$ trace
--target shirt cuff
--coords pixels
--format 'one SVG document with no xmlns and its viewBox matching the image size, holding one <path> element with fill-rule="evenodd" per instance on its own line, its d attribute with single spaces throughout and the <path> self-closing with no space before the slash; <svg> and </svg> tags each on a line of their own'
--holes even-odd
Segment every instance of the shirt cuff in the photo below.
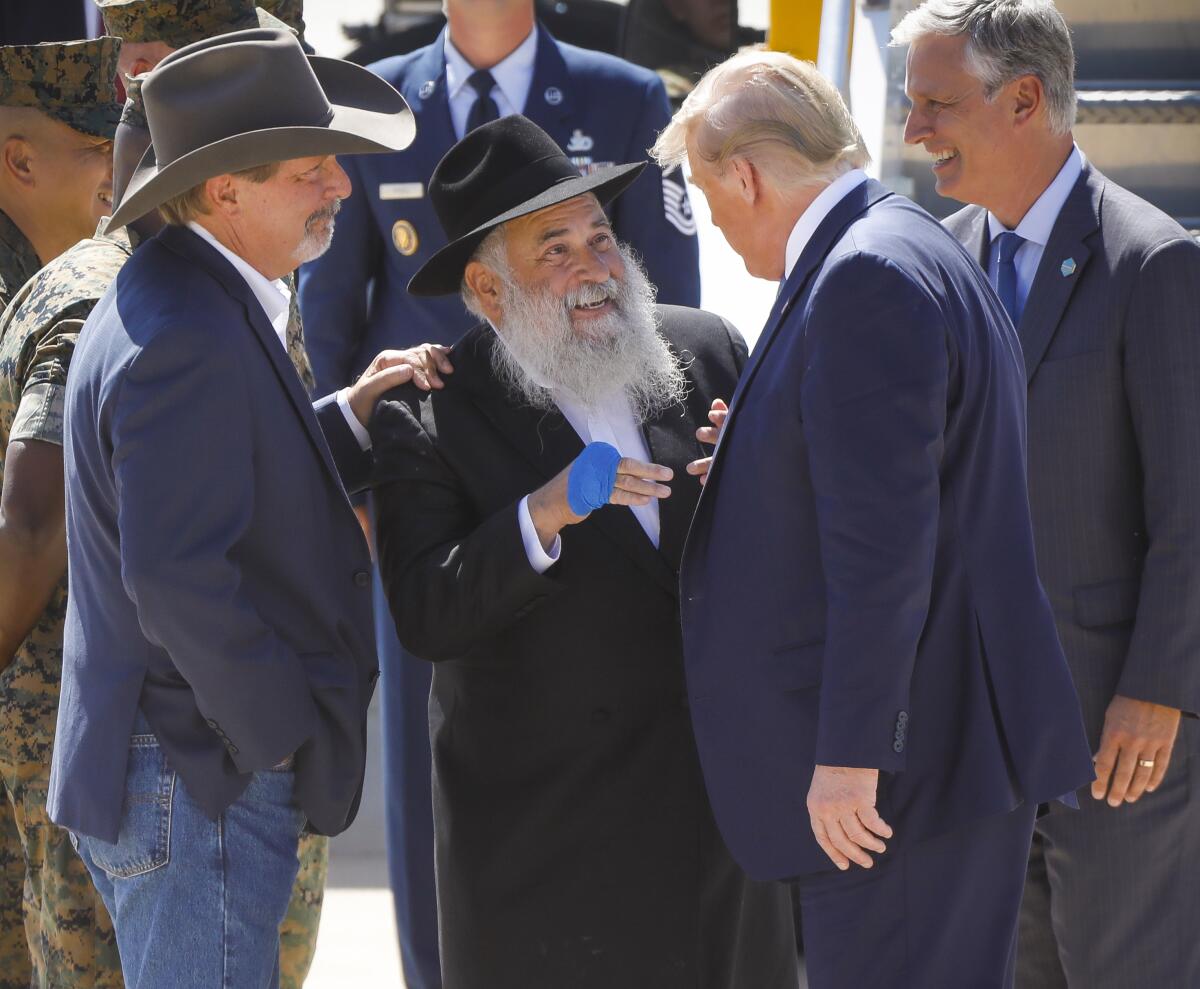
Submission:
<svg viewBox="0 0 1200 989">
<path fill-rule="evenodd" d="M 346 387 L 337 392 L 336 399 L 338 406 L 342 412 L 349 428 L 363 451 L 369 451 L 373 445 L 369 432 L 364 428 L 351 408 L 349 401 L 350 388 Z"/>
<path fill-rule="evenodd" d="M 528 495 L 520 501 L 518 508 L 518 521 L 528 561 L 536 573 L 542 574 L 558 561 L 561 551 L 561 538 L 557 535 L 549 552 L 544 549 L 533 522 L 528 505 Z"/>
</svg>

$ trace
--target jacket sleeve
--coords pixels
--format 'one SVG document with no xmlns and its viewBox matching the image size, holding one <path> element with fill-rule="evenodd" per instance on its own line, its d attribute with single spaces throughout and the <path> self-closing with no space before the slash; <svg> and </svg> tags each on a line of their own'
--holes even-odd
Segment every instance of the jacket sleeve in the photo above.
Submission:
<svg viewBox="0 0 1200 989">
<path fill-rule="evenodd" d="M 415 389 L 401 389 L 380 404 L 371 425 L 376 462 L 376 515 L 380 573 L 401 643 L 414 654 L 429 661 L 460 658 L 507 629 L 560 589 L 558 581 L 534 571 L 526 554 L 517 514 L 517 500 L 489 516 L 481 516 L 457 475 L 446 462 L 420 422 Z"/>
<path fill-rule="evenodd" d="M 658 287 L 658 303 L 699 307 L 701 302 L 698 241 L 695 222 L 682 172 L 678 168 L 666 177 L 652 161 L 635 182 L 613 204 L 613 225 L 618 237 L 636 250 L 643 260 L 650 281 Z M 638 116 L 625 161 L 645 160 L 658 135 L 671 119 L 670 106 L 661 80 L 654 75 L 648 82 L 639 105 L 630 107 Z"/>
<path fill-rule="evenodd" d="M 1200 712 L 1200 391 L 1200 245 L 1182 238 L 1159 247 L 1143 263 L 1136 280 L 1126 319 L 1125 386 L 1140 456 L 1147 544 L 1137 612 L 1129 650 L 1116 690 L 1117 694 L 1174 707 L 1193 714 Z"/>
<path fill-rule="evenodd" d="M 352 383 L 356 370 L 353 364 L 365 337 L 370 287 L 381 262 L 381 242 L 372 217 L 368 190 L 353 156 L 338 159 L 352 181 L 352 194 L 343 201 L 335 222 L 335 232 L 330 249 L 318 259 L 302 266 L 299 275 L 299 298 L 308 354 L 316 381 L 316 394 L 324 395 Z"/>
<path fill-rule="evenodd" d="M 365 490 L 371 482 L 374 465 L 371 450 L 364 450 L 350 427 L 334 393 L 314 402 L 313 408 L 333 457 L 342 483 L 347 492 L 354 493 Z"/>
<path fill-rule="evenodd" d="M 194 694 L 199 709 L 214 730 L 223 735 L 239 772 L 267 769 L 300 747 L 314 732 L 316 713 L 302 659 L 262 619 L 244 589 L 245 536 L 253 523 L 256 492 L 253 442 L 245 424 L 255 413 L 250 387 L 235 348 L 220 345 L 209 326 L 176 326 L 149 341 L 128 368 L 113 405 L 110 430 L 123 585 L 135 605 L 144 636 L 165 651 Z M 284 716 L 263 719 L 260 708 L 267 702 Z"/>
<path fill-rule="evenodd" d="M 806 327 L 807 364 L 801 383 L 801 412 L 815 499 L 821 560 L 826 582 L 827 623 L 819 706 L 816 760 L 818 764 L 900 771 L 905 757 L 893 747 L 898 714 L 907 710 L 910 682 L 919 639 L 929 610 L 939 514 L 941 461 L 948 385 L 947 330 L 936 304 L 890 261 L 860 253 L 838 260 L 813 291 Z"/>
</svg>

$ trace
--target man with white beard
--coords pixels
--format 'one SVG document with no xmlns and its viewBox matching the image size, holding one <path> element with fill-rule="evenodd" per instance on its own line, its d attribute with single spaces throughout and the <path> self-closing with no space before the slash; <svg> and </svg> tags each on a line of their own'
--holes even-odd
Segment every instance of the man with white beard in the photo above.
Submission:
<svg viewBox="0 0 1200 989">
<path fill-rule="evenodd" d="M 583 176 L 538 126 L 516 115 L 479 127 L 446 154 L 428 188 L 450 242 L 416 274 L 408 289 L 417 294 L 460 294 L 481 322 L 453 348 L 455 374 L 433 397 L 400 388 L 384 398 L 371 425 L 379 491 L 379 564 L 400 639 L 416 655 L 435 663 L 431 698 L 437 873 L 444 989 L 785 989 L 798 984 L 792 918 L 786 887 L 750 883 L 735 865 L 715 829 L 698 765 L 684 688 L 676 571 L 700 485 L 683 470 L 703 454 L 696 437 L 714 397 L 731 393 L 747 352 L 739 334 L 723 320 L 696 310 L 659 306 L 634 256 L 615 241 L 602 206 L 629 185 L 643 165 L 616 166 Z"/>
</svg>

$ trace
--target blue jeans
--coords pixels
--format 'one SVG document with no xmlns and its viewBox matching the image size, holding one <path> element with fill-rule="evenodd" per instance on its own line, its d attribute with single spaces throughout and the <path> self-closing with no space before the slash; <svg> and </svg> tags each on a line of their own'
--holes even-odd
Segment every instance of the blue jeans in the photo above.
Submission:
<svg viewBox="0 0 1200 989">
<path fill-rule="evenodd" d="M 155 737 L 140 718 L 131 746 L 120 832 L 115 844 L 84 835 L 75 836 L 77 847 L 113 919 L 127 989 L 277 989 L 279 982 L 279 931 L 298 869 L 297 846 L 305 818 L 293 801 L 294 775 L 289 771 L 256 772 L 244 794 L 214 821 L 198 807 L 166 760 Z"/>
</svg>

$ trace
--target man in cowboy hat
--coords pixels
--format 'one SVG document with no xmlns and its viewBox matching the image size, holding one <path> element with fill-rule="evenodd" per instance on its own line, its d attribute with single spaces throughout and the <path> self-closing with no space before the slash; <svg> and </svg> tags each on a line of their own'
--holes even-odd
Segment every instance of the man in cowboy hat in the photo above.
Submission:
<svg viewBox="0 0 1200 989">
<path fill-rule="evenodd" d="M 234 31 L 257 27 L 302 30 L 301 0 L 289 0 L 279 19 L 272 14 L 276 6 L 265 2 L 257 8 L 252 0 L 95 0 L 103 15 L 106 32 L 122 39 L 120 67 L 128 95 L 133 96 L 139 80 L 170 53 L 189 44 Z M 307 832 L 300 838 L 299 867 L 291 903 L 281 931 L 281 989 L 301 989 L 314 956 L 328 865 L 328 837 Z M 113 264 L 121 265 L 140 236 L 134 229 L 99 238 L 84 248 L 87 257 L 74 258 L 56 278 L 73 299 L 99 299 L 116 273 Z M 117 142 L 114 170 L 127 180 L 149 143 L 139 91 L 126 107 L 122 140 Z M 293 274 L 286 278 L 291 300 L 285 337 L 288 353 L 310 395 L 317 387 L 306 348 Z M 138 222 L 151 236 L 162 222 L 154 211 Z M 34 319 L 44 327 L 49 325 L 44 313 Z M 95 274 L 81 277 L 81 269 Z M 56 482 L 61 488 L 61 468 Z"/>
<path fill-rule="evenodd" d="M 430 193 L 449 242 L 417 272 L 408 289 L 423 296 L 458 293 L 480 321 L 454 348 L 455 376 L 430 399 L 406 388 L 383 400 L 372 426 L 379 490 L 380 568 L 399 636 L 413 654 L 435 663 L 432 693 L 436 849 L 443 982 L 447 989 L 793 989 L 797 979 L 791 908 L 786 889 L 753 884 L 737 869 L 718 836 L 706 799 L 691 731 L 682 668 L 675 571 L 700 485 L 682 470 L 701 454 L 695 434 L 714 395 L 730 394 L 747 352 L 739 334 L 723 320 L 693 309 L 659 306 L 634 254 L 615 240 L 603 207 L 638 177 L 642 164 L 600 168 L 585 177 L 537 124 L 516 115 L 481 126 L 448 151 L 429 181 Z"/>
<path fill-rule="evenodd" d="M 67 610 L 63 682 L 49 799 L 51 818 L 70 829 L 114 920 L 127 984 L 134 986 L 266 985 L 278 979 L 278 931 L 297 869 L 297 840 L 303 826 L 328 834 L 342 830 L 354 816 L 363 769 L 363 722 L 374 679 L 367 551 L 339 478 L 363 478 L 368 462 L 356 437 L 378 391 L 414 373 L 378 365 L 351 389 L 312 408 L 283 346 L 288 303 L 279 278 L 327 245 L 339 199 L 351 191 L 332 154 L 403 149 L 414 131 L 404 99 L 375 77 L 343 62 L 305 57 L 294 37 L 283 32 L 247 31 L 188 46 L 165 59 L 142 88 L 154 145 L 134 172 L 110 224 L 114 230 L 160 206 L 169 225 L 135 252 L 90 318 L 67 386 L 65 451 L 72 593 Z"/>
<path fill-rule="evenodd" d="M 96 921 L 98 900 L 65 835 L 49 823 L 44 809 L 54 722 L 53 692 L 59 677 L 63 599 L 54 593 L 54 580 L 42 581 L 45 571 L 63 568 L 61 457 L 43 498 L 28 498 L 14 481 L 53 466 L 56 452 L 40 441 L 62 423 L 55 397 L 64 355 L 59 346 L 25 347 L 26 342 L 0 330 L 0 477 L 4 488 L 0 508 L 0 987 L 114 985 L 103 976 L 117 967 L 111 929 Z M 120 110 L 114 83 L 120 41 L 107 36 L 90 42 L 0 47 L 0 314 L 31 276 L 81 237 L 87 236 L 110 207 L 113 133 Z"/>
</svg>

